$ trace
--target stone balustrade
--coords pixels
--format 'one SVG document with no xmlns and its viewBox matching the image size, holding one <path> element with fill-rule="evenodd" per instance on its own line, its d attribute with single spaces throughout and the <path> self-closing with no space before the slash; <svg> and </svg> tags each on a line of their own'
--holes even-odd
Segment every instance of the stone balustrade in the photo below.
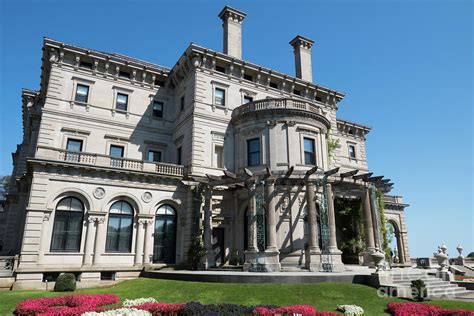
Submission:
<svg viewBox="0 0 474 316">
<path fill-rule="evenodd" d="M 233 116 L 237 116 L 245 114 L 251 112 L 264 110 L 275 109 L 293 109 L 306 111 L 324 116 L 325 114 L 319 106 L 314 103 L 302 100 L 298 100 L 285 98 L 279 99 L 268 99 L 258 100 L 244 104 L 236 108 L 233 112 Z"/>
<path fill-rule="evenodd" d="M 35 158 L 56 161 L 60 161 L 68 163 L 88 165 L 102 167 L 108 167 L 127 170 L 147 172 L 180 177 L 184 175 L 184 166 L 180 165 L 139 160 L 134 159 L 113 157 L 105 155 L 83 152 L 73 152 L 62 149 L 44 146 L 38 146 Z"/>
</svg>

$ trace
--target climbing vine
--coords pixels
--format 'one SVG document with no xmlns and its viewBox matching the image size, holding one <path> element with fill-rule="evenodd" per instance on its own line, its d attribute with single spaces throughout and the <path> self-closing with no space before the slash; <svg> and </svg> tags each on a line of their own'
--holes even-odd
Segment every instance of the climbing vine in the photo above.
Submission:
<svg viewBox="0 0 474 316">
<path fill-rule="evenodd" d="M 339 142 L 339 139 L 335 139 L 331 138 L 330 129 L 328 131 L 327 150 L 328 155 L 328 159 L 331 159 L 332 154 L 334 150 L 340 148 L 341 146 Z"/>
<path fill-rule="evenodd" d="M 382 248 L 384 253 L 387 260 L 391 260 L 392 254 L 391 256 L 390 241 L 387 233 L 387 229 L 384 208 L 383 193 L 382 193 L 378 191 L 375 193 L 377 194 L 377 198 L 378 208 L 380 213 L 381 227 L 380 233 L 382 234 L 383 239 L 382 244 Z"/>
</svg>

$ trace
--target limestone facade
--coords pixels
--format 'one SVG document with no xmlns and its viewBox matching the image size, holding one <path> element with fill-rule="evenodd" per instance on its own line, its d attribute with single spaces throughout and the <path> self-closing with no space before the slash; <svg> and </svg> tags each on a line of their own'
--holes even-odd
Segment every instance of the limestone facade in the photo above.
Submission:
<svg viewBox="0 0 474 316">
<path fill-rule="evenodd" d="M 310 39 L 298 37 L 291 42 L 295 49 L 297 77 L 290 76 L 241 59 L 241 27 L 245 13 L 226 6 L 220 15 L 224 23 L 224 54 L 191 43 L 171 69 L 122 55 L 105 53 L 44 38 L 40 91 L 23 90 L 22 99 L 24 138 L 13 155 L 14 165 L 12 182 L 5 211 L 0 213 L 0 223 L 5 223 L 0 234 L 4 254 L 20 254 L 16 286 L 20 288 L 41 287 L 44 281 L 58 272 L 70 271 L 77 273 L 85 284 L 96 284 L 101 280 L 135 277 L 144 267 L 166 264 L 184 266 L 192 238 L 202 236 L 207 253 L 205 263 L 207 267 L 230 263 L 270 271 L 280 270 L 284 266 L 302 267 L 311 270 L 344 269 L 336 235 L 334 197 L 364 198 L 370 189 L 389 193 L 392 184 L 369 174 L 365 145 L 369 127 L 337 118 L 338 103 L 345 94 L 312 83 Z M 387 203 L 386 217 L 397 225 L 404 259 L 409 262 L 404 210 L 405 203 Z M 378 246 L 374 240 L 374 201 L 370 196 L 365 204 L 366 241 L 371 252 Z"/>
</svg>

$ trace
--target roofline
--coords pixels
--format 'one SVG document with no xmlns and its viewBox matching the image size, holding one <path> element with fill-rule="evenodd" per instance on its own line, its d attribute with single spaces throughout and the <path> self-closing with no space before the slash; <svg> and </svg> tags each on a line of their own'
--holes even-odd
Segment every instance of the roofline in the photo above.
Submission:
<svg viewBox="0 0 474 316">
<path fill-rule="evenodd" d="M 256 69 L 256 70 L 260 70 L 283 78 L 287 78 L 302 85 L 309 86 L 320 90 L 330 94 L 335 94 L 335 96 L 339 98 L 339 102 L 345 97 L 345 93 L 335 90 L 303 80 L 292 75 L 285 74 L 275 70 L 247 61 L 219 52 L 213 50 L 196 44 L 191 42 L 183 55 L 188 55 L 194 50 L 195 50 L 201 53 L 206 53 L 212 55 L 217 56 L 230 62 L 239 63 L 245 66 L 249 66 Z M 172 71 L 178 65 L 176 64 L 172 67 Z"/>
<path fill-rule="evenodd" d="M 369 133 L 372 129 L 373 128 L 365 125 L 350 121 L 338 118 L 336 121 L 338 122 L 336 123 L 341 123 L 346 125 L 350 125 L 354 127 L 362 129 L 368 133 L 368 131 Z"/>
</svg>

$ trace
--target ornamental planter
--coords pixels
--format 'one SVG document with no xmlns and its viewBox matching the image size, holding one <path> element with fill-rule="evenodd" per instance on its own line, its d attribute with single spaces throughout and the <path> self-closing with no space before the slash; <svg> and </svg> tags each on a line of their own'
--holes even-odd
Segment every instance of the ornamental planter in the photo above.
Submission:
<svg viewBox="0 0 474 316">
<path fill-rule="evenodd" d="M 385 254 L 379 251 L 377 251 L 373 253 L 372 252 L 371 256 L 374 262 L 374 264 L 376 268 L 376 273 L 380 271 L 380 270 L 383 266 L 383 262 L 385 257 Z"/>
</svg>

